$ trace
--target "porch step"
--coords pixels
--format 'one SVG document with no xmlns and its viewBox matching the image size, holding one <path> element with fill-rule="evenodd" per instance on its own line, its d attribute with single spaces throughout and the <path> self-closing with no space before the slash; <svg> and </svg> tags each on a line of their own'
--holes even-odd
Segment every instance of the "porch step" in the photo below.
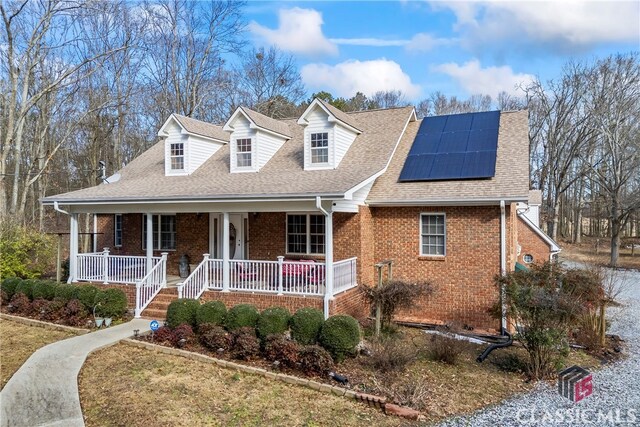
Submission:
<svg viewBox="0 0 640 427">
<path fill-rule="evenodd" d="M 141 316 L 146 318 L 161 319 L 166 319 L 166 314 L 168 307 L 172 301 L 178 298 L 178 292 L 176 287 L 170 287 L 166 288 L 163 288 L 149 304 L 142 313 Z"/>
</svg>

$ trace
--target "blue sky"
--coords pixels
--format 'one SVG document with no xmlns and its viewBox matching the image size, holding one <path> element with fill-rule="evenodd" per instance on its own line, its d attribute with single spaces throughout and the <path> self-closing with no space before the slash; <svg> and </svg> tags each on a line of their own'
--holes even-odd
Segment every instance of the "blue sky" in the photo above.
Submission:
<svg viewBox="0 0 640 427">
<path fill-rule="evenodd" d="M 250 38 L 256 47 L 275 46 L 294 55 L 298 62 L 303 80 L 310 92 L 326 90 L 337 96 L 352 96 L 357 89 L 369 95 L 378 90 L 400 89 L 409 101 L 417 101 L 438 90 L 446 94 L 464 97 L 481 92 L 494 96 L 502 90 L 518 95 L 517 84 L 529 82 L 535 75 L 545 80 L 559 76 L 563 65 L 570 59 L 589 60 L 615 53 L 640 49 L 640 2 L 606 1 L 511 1 L 445 2 L 441 1 L 277 2 L 250 1 L 246 8 Z"/>
</svg>

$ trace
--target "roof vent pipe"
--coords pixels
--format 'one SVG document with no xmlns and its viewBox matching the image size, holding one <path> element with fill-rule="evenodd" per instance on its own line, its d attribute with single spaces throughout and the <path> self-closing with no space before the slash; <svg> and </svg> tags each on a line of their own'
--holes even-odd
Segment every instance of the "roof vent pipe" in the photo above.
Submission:
<svg viewBox="0 0 640 427">
<path fill-rule="evenodd" d="M 99 169 L 101 173 L 100 178 L 103 184 L 104 183 L 108 183 L 106 175 L 106 162 L 101 160 L 100 162 L 99 160 Z"/>
</svg>

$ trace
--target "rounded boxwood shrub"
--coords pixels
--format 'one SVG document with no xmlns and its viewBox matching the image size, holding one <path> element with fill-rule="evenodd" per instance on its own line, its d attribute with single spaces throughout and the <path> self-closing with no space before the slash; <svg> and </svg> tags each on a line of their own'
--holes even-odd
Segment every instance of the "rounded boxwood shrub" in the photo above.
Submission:
<svg viewBox="0 0 640 427">
<path fill-rule="evenodd" d="M 257 330 L 259 338 L 263 341 L 270 335 L 275 334 L 282 334 L 288 330 L 291 315 L 287 309 L 280 307 L 271 307 L 264 310 L 261 314 L 257 322 Z"/>
<path fill-rule="evenodd" d="M 19 283 L 16 286 L 14 295 L 20 293 L 21 293 L 31 300 L 33 299 L 33 286 L 36 282 L 36 280 L 30 279 L 26 280 L 23 280 Z"/>
<path fill-rule="evenodd" d="M 67 302 L 78 297 L 78 287 L 74 285 L 68 284 L 61 284 L 55 287 L 55 298 L 61 299 L 65 302 Z"/>
<path fill-rule="evenodd" d="M 346 356 L 355 354 L 355 350 L 360 340 L 360 331 L 358 323 L 353 317 L 346 315 L 336 315 L 328 318 L 323 325 L 320 332 L 319 339 L 320 344 L 330 353 L 337 362 L 343 361 Z"/>
<path fill-rule="evenodd" d="M 313 308 L 302 308 L 297 311 L 290 320 L 292 338 L 301 344 L 306 345 L 316 344 L 320 331 L 324 322 L 324 316 L 321 311 Z"/>
<path fill-rule="evenodd" d="M 195 327 L 196 323 L 196 314 L 200 305 L 197 300 L 184 298 L 180 299 L 177 299 L 171 302 L 167 311 L 167 325 L 171 328 L 175 328 L 183 324 L 186 324 Z"/>
<path fill-rule="evenodd" d="M 122 290 L 115 288 L 110 288 L 108 289 L 97 291 L 94 301 L 96 305 L 96 315 L 103 317 L 120 318 L 127 312 L 127 299 L 126 295 Z"/>
<path fill-rule="evenodd" d="M 79 286 L 77 290 L 77 297 L 84 306 L 88 310 L 92 313 L 95 305 L 95 298 L 98 292 L 99 291 L 97 287 L 90 285 L 86 285 L 84 286 Z"/>
<path fill-rule="evenodd" d="M 247 327 L 255 328 L 260 315 L 255 306 L 248 304 L 240 304 L 231 308 L 227 313 L 225 320 L 225 326 L 230 332 L 240 328 Z"/>
<path fill-rule="evenodd" d="M 53 300 L 56 291 L 57 283 L 53 281 L 39 280 L 34 282 L 32 289 L 32 296 L 34 300 L 38 299 Z"/>
<path fill-rule="evenodd" d="M 1 284 L 0 283 L 0 288 L 5 295 L 8 301 L 15 295 L 16 287 L 22 282 L 22 279 L 15 277 L 11 277 L 3 280 Z"/>
<path fill-rule="evenodd" d="M 205 324 L 222 325 L 227 312 L 226 306 L 220 301 L 209 301 L 199 306 L 196 313 L 196 324 L 199 328 L 201 324 Z"/>
</svg>

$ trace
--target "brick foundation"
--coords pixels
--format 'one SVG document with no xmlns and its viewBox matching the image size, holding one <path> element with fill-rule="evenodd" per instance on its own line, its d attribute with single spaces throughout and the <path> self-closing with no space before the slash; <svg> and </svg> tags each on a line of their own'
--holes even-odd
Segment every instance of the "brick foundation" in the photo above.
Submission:
<svg viewBox="0 0 640 427">
<path fill-rule="evenodd" d="M 267 308 L 277 306 L 287 308 L 292 314 L 300 308 L 309 307 L 323 311 L 323 297 L 307 297 L 287 295 L 283 295 L 279 296 L 275 294 L 253 293 L 231 292 L 209 291 L 205 291 L 200 300 L 207 301 L 218 300 L 223 302 L 228 309 L 239 304 L 251 304 L 255 306 L 261 311 Z"/>
<path fill-rule="evenodd" d="M 330 315 L 341 314 L 347 314 L 359 320 L 365 320 L 369 315 L 369 305 L 365 299 L 360 286 L 359 286 L 336 295 L 335 297 L 331 302 L 329 311 Z"/>
</svg>

